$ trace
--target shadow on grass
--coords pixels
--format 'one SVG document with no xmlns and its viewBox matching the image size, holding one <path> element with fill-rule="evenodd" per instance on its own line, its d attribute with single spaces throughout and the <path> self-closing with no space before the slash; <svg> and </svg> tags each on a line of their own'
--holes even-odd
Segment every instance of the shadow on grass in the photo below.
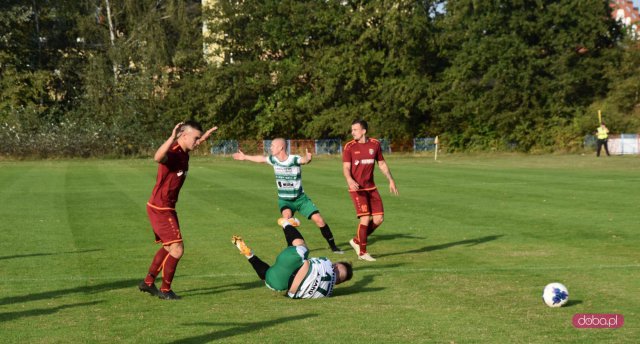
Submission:
<svg viewBox="0 0 640 344">
<path fill-rule="evenodd" d="M 180 293 L 182 295 L 192 295 L 190 296 L 199 295 L 203 295 L 216 294 L 231 291 L 243 290 L 247 290 L 257 288 L 264 287 L 264 281 L 251 281 L 253 282 L 236 283 L 219 286 L 208 288 L 193 289 L 185 290 Z"/>
<path fill-rule="evenodd" d="M 70 254 L 85 253 L 92 252 L 101 251 L 104 249 L 89 249 L 85 250 L 73 251 L 65 252 L 43 253 L 22 254 L 18 255 L 2 256 L 0 256 L 0 260 L 3 260 L 16 259 L 33 257 L 46 256 L 59 255 L 66 254 Z"/>
<path fill-rule="evenodd" d="M 305 314 L 279 318 L 266 321 L 241 323 L 235 322 L 202 322 L 182 324 L 188 326 L 204 326 L 208 327 L 215 326 L 232 326 L 231 328 L 224 330 L 216 331 L 202 335 L 184 338 L 171 342 L 172 343 L 206 343 L 244 334 L 261 330 L 270 327 L 293 321 L 319 316 L 316 314 Z"/>
<path fill-rule="evenodd" d="M 426 246 L 421 248 L 407 251 L 374 255 L 377 257 L 382 257 L 398 255 L 417 253 L 421 253 L 439 250 L 446 249 L 454 246 L 458 246 L 465 245 L 469 247 L 495 240 L 505 235 L 489 235 L 491 236 L 480 237 L 480 238 L 464 240 L 437 245 Z"/>
<path fill-rule="evenodd" d="M 377 241 L 383 241 L 399 239 L 427 239 L 424 237 L 407 234 L 386 234 L 376 235 L 377 232 L 368 237 L 367 242 L 369 244 L 374 243 Z M 345 245 L 349 245 L 348 241 Z"/>
<path fill-rule="evenodd" d="M 570 300 L 562 307 L 572 307 L 583 303 L 583 301 L 581 300 Z"/>
<path fill-rule="evenodd" d="M 33 309 L 24 311 L 14 312 L 0 313 L 0 322 L 5 322 L 14 320 L 19 319 L 25 317 L 48 315 L 52 314 L 64 309 L 78 307 L 90 306 L 98 304 L 105 301 L 93 301 L 91 302 L 87 302 L 71 304 L 63 305 L 55 307 L 49 308 L 45 308 Z"/>
<path fill-rule="evenodd" d="M 137 285 L 140 279 L 127 279 L 129 280 L 124 280 L 112 282 L 89 286 L 84 286 L 43 292 L 23 295 L 21 296 L 13 296 L 2 298 L 0 300 L 0 305 L 19 303 L 61 297 L 70 294 L 80 293 L 89 294 L 111 291 L 116 289 L 133 288 L 137 291 Z"/>
<path fill-rule="evenodd" d="M 380 291 L 386 289 L 381 287 L 366 287 L 375 280 L 373 275 L 367 275 L 362 278 L 351 285 L 347 287 L 336 286 L 332 294 L 335 297 L 337 297 L 354 294 L 359 294 L 369 292 L 375 292 Z"/>
</svg>

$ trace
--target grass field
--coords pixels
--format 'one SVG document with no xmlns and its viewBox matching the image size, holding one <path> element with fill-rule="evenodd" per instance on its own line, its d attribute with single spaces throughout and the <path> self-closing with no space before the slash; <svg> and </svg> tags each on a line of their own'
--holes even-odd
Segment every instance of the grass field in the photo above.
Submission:
<svg viewBox="0 0 640 344">
<path fill-rule="evenodd" d="M 442 157 L 386 156 L 401 194 L 393 198 L 382 175 L 376 176 L 385 205 L 385 223 L 370 240 L 369 250 L 379 261 L 371 263 L 357 261 L 351 249 L 344 256 L 354 262 L 354 280 L 337 287 L 332 298 L 316 300 L 291 300 L 267 289 L 229 240 L 232 234 L 241 234 L 260 257 L 271 263 L 286 242 L 275 222 L 278 214 L 271 166 L 234 161 L 229 158 L 194 158 L 177 208 L 185 240 L 185 255 L 179 264 L 173 288 L 184 299 L 176 302 L 161 301 L 136 290 L 157 248 L 144 208 L 155 180 L 156 164 L 149 160 L 0 161 L 0 248 L 0 343 L 204 343 L 208 342 L 251 343 L 305 342 L 310 343 L 637 343 L 640 333 L 640 159 L 633 157 L 483 155 Z M 345 251 L 358 223 L 341 173 L 340 157 L 318 157 L 302 170 L 305 190 L 319 208 Z M 625 325 L 618 329 L 574 329 L 571 320 L 575 313 L 623 313 Z M 557 280 L 569 287 L 570 303 L 561 309 L 549 309 L 541 301 L 542 287 Z M 332 254 L 312 222 L 304 220 L 301 229 L 313 256 L 342 257 Z"/>
</svg>

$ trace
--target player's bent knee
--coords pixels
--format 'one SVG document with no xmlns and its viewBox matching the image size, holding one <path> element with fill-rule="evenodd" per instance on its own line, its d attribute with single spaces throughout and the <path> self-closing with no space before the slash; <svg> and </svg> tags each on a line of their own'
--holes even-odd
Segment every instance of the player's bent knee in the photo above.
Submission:
<svg viewBox="0 0 640 344">
<path fill-rule="evenodd" d="M 175 258 L 177 259 L 181 258 L 184 252 L 184 247 L 182 243 L 181 242 L 179 243 L 175 243 L 169 246 L 169 254 Z"/>
<path fill-rule="evenodd" d="M 371 221 L 371 217 L 367 215 L 364 215 L 360 217 L 360 223 L 366 225 Z"/>
<path fill-rule="evenodd" d="M 324 220 L 320 214 L 318 213 L 316 213 L 311 216 L 311 219 L 317 226 L 321 228 L 325 226 L 326 224 Z"/>
<path fill-rule="evenodd" d="M 292 241 L 291 246 L 304 246 L 306 247 L 305 241 L 303 239 L 297 238 Z"/>
</svg>

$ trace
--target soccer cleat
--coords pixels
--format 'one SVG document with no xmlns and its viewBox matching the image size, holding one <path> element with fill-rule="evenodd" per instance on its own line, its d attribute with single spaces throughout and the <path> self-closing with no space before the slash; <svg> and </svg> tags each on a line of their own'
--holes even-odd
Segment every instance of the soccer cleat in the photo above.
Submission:
<svg viewBox="0 0 640 344">
<path fill-rule="evenodd" d="M 300 222 L 297 218 L 279 218 L 277 221 L 278 225 L 279 225 L 284 228 L 287 225 L 292 225 L 290 226 L 296 227 L 300 226 L 301 223 Z"/>
<path fill-rule="evenodd" d="M 144 280 L 139 283 L 138 287 L 141 292 L 146 292 L 152 295 L 153 296 L 157 296 L 159 292 L 159 291 L 155 285 L 156 284 L 147 285 Z"/>
<path fill-rule="evenodd" d="M 158 297 L 161 299 L 166 300 L 179 300 L 182 298 L 176 294 L 171 290 L 170 290 L 166 292 L 159 291 L 158 293 Z"/>
<path fill-rule="evenodd" d="M 349 243 L 354 250 L 355 250 L 357 255 L 359 256 L 360 254 L 360 248 L 358 244 L 357 245 L 353 239 L 352 238 L 349 242 Z"/>
<path fill-rule="evenodd" d="M 372 257 L 369 253 L 365 253 L 358 256 L 358 259 L 368 261 L 376 261 L 376 259 Z"/>
<path fill-rule="evenodd" d="M 251 256 L 253 253 L 251 249 L 249 248 L 241 237 L 233 234 L 232 239 L 232 243 L 239 249 L 240 253 L 246 256 Z"/>
</svg>

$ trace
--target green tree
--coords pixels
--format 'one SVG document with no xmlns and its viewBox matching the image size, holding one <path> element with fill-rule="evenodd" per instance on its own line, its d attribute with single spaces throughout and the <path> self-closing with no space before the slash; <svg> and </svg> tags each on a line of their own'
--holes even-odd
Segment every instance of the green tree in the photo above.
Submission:
<svg viewBox="0 0 640 344">
<path fill-rule="evenodd" d="M 236 113 L 235 121 L 251 125 L 255 130 L 245 131 L 258 137 L 271 136 L 304 137 L 346 137 L 350 122 L 357 117 L 368 118 L 376 128 L 376 134 L 389 137 L 409 137 L 421 130 L 421 125 L 429 121 L 428 100 L 430 81 L 444 64 L 437 58 L 434 8 L 438 3 L 431 1 L 222 1 L 209 13 L 213 31 L 225 34 L 212 37 L 211 43 L 215 43 L 226 57 L 226 62 L 219 69 L 233 70 L 239 77 L 226 84 L 231 93 L 244 96 L 226 98 L 229 103 L 221 102 L 217 96 L 210 111 L 213 118 L 224 117 L 222 109 Z M 257 92 L 246 94 L 247 89 Z"/>
<path fill-rule="evenodd" d="M 640 133 L 640 45 L 637 40 L 628 36 L 619 46 L 620 59 L 612 59 L 606 71 L 607 77 L 610 82 L 609 91 L 605 97 L 596 99 L 590 108 L 588 114 L 578 119 L 579 129 L 586 134 L 591 131 L 595 123 L 593 114 L 601 109 L 603 113 L 603 119 L 614 133 Z"/>
<path fill-rule="evenodd" d="M 608 81 L 603 71 L 609 62 L 609 53 L 619 39 L 619 27 L 611 18 L 607 1 L 596 0 L 584 1 L 574 0 L 561 2 L 536 0 L 502 1 L 480 1 L 465 0 L 449 2 L 442 24 L 446 45 L 442 52 L 450 65 L 443 74 L 436 102 L 439 112 L 438 125 L 446 132 L 451 147 L 466 148 L 475 147 L 484 148 L 491 147 L 500 149 L 510 142 L 518 142 L 520 150 L 528 150 L 536 146 L 550 146 L 566 139 L 560 131 L 569 127 L 574 116 L 583 112 L 595 97 L 607 93 Z"/>
<path fill-rule="evenodd" d="M 174 84 L 194 73 L 203 66 L 200 9 L 199 2 L 174 0 L 158 1 L 109 0 L 109 12 L 106 1 L 101 1 L 99 6 L 94 8 L 92 14 L 83 17 L 80 26 L 86 53 L 89 57 L 82 71 L 83 81 L 85 89 L 84 98 L 76 113 L 80 120 L 93 119 L 103 122 L 109 133 L 107 137 L 115 142 L 117 151 L 126 154 L 135 154 L 140 150 L 152 149 L 166 134 L 166 130 L 174 126 L 173 122 L 191 115 L 173 116 L 165 115 L 167 98 Z"/>
</svg>

